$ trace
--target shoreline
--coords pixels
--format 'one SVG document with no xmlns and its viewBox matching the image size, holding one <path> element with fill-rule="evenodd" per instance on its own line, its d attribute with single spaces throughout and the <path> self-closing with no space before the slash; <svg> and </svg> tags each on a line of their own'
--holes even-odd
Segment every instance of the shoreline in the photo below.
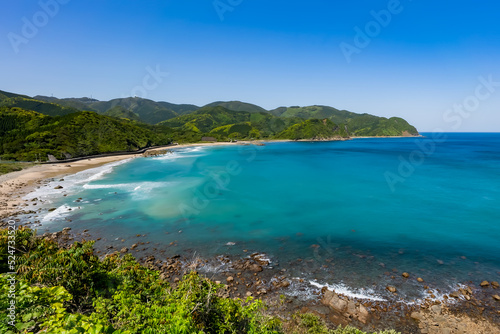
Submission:
<svg viewBox="0 0 500 334">
<path fill-rule="evenodd" d="M 24 202 L 22 198 L 31 192 L 37 187 L 49 179 L 71 175 L 85 170 L 102 166 L 114 162 L 142 157 L 144 153 L 150 152 L 161 151 L 167 149 L 174 149 L 197 146 L 215 146 L 238 145 L 238 143 L 247 143 L 245 142 L 238 142 L 234 143 L 226 142 L 215 142 L 213 143 L 191 143 L 175 145 L 170 145 L 151 149 L 139 154 L 133 153 L 120 155 L 90 158 L 82 158 L 81 160 L 69 162 L 63 161 L 52 163 L 38 164 L 21 170 L 0 175 L 0 219 L 14 215 L 20 210 L 19 206 Z"/>
<path fill-rule="evenodd" d="M 338 293 L 329 294 L 326 290 L 321 289 L 321 294 L 319 291 L 307 302 L 296 300 L 290 303 L 290 308 L 296 310 L 306 308 L 315 313 L 331 323 L 342 323 L 347 322 L 361 327 L 365 324 L 358 322 L 360 313 L 365 311 L 358 305 L 363 305 L 374 318 L 367 323 L 374 325 L 381 326 L 391 319 L 395 321 L 400 320 L 407 326 L 412 327 L 412 331 L 403 331 L 399 329 L 403 333 L 420 333 L 413 330 L 417 319 L 420 323 L 436 321 L 432 311 L 434 305 L 439 305 L 442 309 L 439 314 L 441 317 L 445 310 L 451 314 L 458 312 L 454 319 L 461 317 L 460 322 L 473 324 L 478 321 L 485 326 L 498 326 L 500 313 L 494 320 L 488 315 L 488 322 L 481 312 L 469 314 L 471 305 L 468 309 L 468 300 L 460 299 L 459 305 L 448 305 L 446 301 L 440 302 L 434 301 L 425 305 L 416 305 L 415 311 L 408 309 L 404 311 L 390 305 L 371 305 L 362 300 L 347 297 Z M 65 164 L 47 164 L 34 166 L 18 172 L 13 172 L 0 176 L 0 202 L 7 201 L 8 207 L 3 206 L 0 218 L 6 218 L 22 211 L 23 197 L 40 185 L 52 178 L 65 176 L 77 173 L 84 170 L 101 166 L 109 163 L 143 156 L 138 154 L 93 158 Z M 276 142 L 295 142 L 292 140 L 281 140 L 277 141 L 244 141 L 233 143 L 228 142 L 210 143 L 191 143 L 152 149 L 151 151 L 158 151 L 189 147 L 261 144 Z M 240 280 L 237 272 L 244 272 L 246 269 L 236 269 L 229 272 L 235 283 L 231 286 L 244 296 L 246 292 L 250 292 L 249 288 L 244 287 L 244 281 L 237 285 Z M 357 307 L 355 313 L 349 314 L 346 309 L 341 312 L 335 308 L 339 306 L 333 302 L 334 297 L 337 301 L 344 300 L 346 307 L 351 301 Z M 263 295 L 257 294 L 256 290 L 252 290 L 254 295 L 265 299 L 277 297 L 271 293 Z M 101 236 L 84 234 L 81 239 L 94 240 Z M 463 333 L 483 333 L 476 327 L 468 327 L 468 331 Z M 484 333 L 496 333 L 496 327 L 488 327 L 484 329 Z M 265 275 L 271 275 L 271 271 L 265 274 L 258 272 L 262 280 L 272 280 Z M 111 253 L 121 249 L 105 247 Z M 475 308 L 481 309 L 482 302 L 476 302 Z M 217 279 L 225 280 L 228 276 Z M 80 238 L 74 235 L 75 241 Z M 103 239 L 100 243 L 108 243 Z M 426 333 L 442 333 L 429 331 Z M 247 276 L 253 275 L 247 271 Z M 433 328 L 428 325 L 424 328 Z"/>
<path fill-rule="evenodd" d="M 218 284 L 224 284 L 222 291 L 227 298 L 241 298 L 252 297 L 262 299 L 269 307 L 269 313 L 286 319 L 296 312 L 313 314 L 323 319 L 329 328 L 349 325 L 368 332 L 390 329 L 394 329 L 402 334 L 440 334 L 444 333 L 459 334 L 491 334 L 500 333 L 500 312 L 485 301 L 499 288 L 491 284 L 487 287 L 465 285 L 453 292 L 442 300 L 425 300 L 421 303 L 417 304 L 394 300 L 369 300 L 346 295 L 341 292 L 318 286 L 307 291 L 308 298 L 301 298 L 303 292 L 298 283 L 300 279 L 295 277 L 285 269 L 276 268 L 264 253 L 255 252 L 245 257 L 237 257 L 226 255 L 205 258 L 182 252 L 165 255 L 165 250 L 152 248 L 154 245 L 149 243 L 147 235 L 137 235 L 128 240 L 135 243 L 127 246 L 126 240 L 121 240 L 122 245 L 107 246 L 111 240 L 93 235 L 92 231 L 86 230 L 77 232 L 68 227 L 58 232 L 42 234 L 38 236 L 56 241 L 60 246 L 66 248 L 75 242 L 95 240 L 94 253 L 101 258 L 131 254 L 141 265 L 158 272 L 161 278 L 174 286 L 185 274 L 194 271 Z"/>
</svg>

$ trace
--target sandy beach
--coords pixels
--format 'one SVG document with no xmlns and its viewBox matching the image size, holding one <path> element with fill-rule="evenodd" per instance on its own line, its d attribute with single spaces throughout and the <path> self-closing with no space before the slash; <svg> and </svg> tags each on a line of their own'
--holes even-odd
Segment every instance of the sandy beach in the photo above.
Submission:
<svg viewBox="0 0 500 334">
<path fill-rule="evenodd" d="M 123 155 L 92 158 L 66 163 L 40 164 L 18 171 L 0 175 L 0 219 L 8 217 L 16 213 L 19 207 L 23 202 L 22 198 L 46 180 L 57 177 L 61 178 L 65 176 L 77 173 L 84 170 L 101 166 L 110 163 L 127 159 L 142 157 L 144 154 L 136 154 L 132 153 Z M 173 145 L 148 150 L 147 152 L 153 152 L 168 149 L 176 149 L 197 146 L 208 146 L 243 145 L 252 143 L 241 141 L 236 143 L 224 142 L 194 143 L 187 144 Z M 254 145 L 258 142 L 252 142 Z"/>
<path fill-rule="evenodd" d="M 297 299 L 287 306 L 286 312 L 301 309 L 306 309 L 317 314 L 326 320 L 336 324 L 353 323 L 360 327 L 374 326 L 378 328 L 394 326 L 407 333 L 442 333 L 498 333 L 498 319 L 500 313 L 495 314 L 490 304 L 494 302 L 490 296 L 496 288 L 471 287 L 472 289 L 457 292 L 455 297 L 449 297 L 460 302 L 449 304 L 445 301 L 426 301 L 421 305 L 412 305 L 401 311 L 401 307 L 390 303 L 374 303 L 356 299 L 323 289 L 317 292 L 317 296 L 309 301 L 304 302 Z M 22 210 L 24 196 L 49 179 L 60 178 L 85 170 L 121 160 L 142 157 L 144 154 L 127 154 L 125 155 L 85 159 L 73 162 L 38 165 L 0 176 L 0 219 L 11 217 Z M 246 259 L 233 262 L 235 266 L 213 278 L 225 282 L 230 275 L 236 282 L 227 284 L 231 287 L 231 297 L 240 297 L 249 292 L 266 300 L 273 301 L 291 284 L 282 278 L 281 282 L 278 277 L 284 277 L 282 272 L 273 271 L 261 263 Z M 166 150 L 189 147 L 208 146 L 247 145 L 251 144 L 260 145 L 270 142 L 286 142 L 290 140 L 281 140 L 277 141 L 242 141 L 234 143 L 223 142 L 197 143 L 168 146 L 153 149 L 149 151 L 162 153 Z M 266 286 L 266 292 L 261 294 L 262 286 L 245 287 L 246 282 L 255 279 L 254 267 L 258 268 L 258 274 L 263 281 L 275 281 L 280 283 L 275 286 L 271 285 Z M 184 269 L 180 259 L 176 259 L 178 267 L 164 271 L 160 265 L 155 269 L 168 276 L 172 284 Z M 86 235 L 72 235 L 70 241 L 84 239 L 100 240 L 101 235 L 91 235 L 89 231 Z M 112 247 L 112 243 L 104 238 L 100 241 L 109 252 L 119 251 L 121 246 Z M 355 305 L 353 312 L 338 305 Z M 133 253 L 137 258 L 141 254 L 137 246 Z M 154 253 L 158 260 L 162 255 Z"/>
</svg>

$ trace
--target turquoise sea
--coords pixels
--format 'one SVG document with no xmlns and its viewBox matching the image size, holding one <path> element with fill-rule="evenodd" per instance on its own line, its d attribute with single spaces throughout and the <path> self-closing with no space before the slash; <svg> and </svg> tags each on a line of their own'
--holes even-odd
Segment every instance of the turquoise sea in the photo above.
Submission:
<svg viewBox="0 0 500 334">
<path fill-rule="evenodd" d="M 38 217 L 41 221 L 40 233 L 59 230 L 67 225 L 77 232 L 87 229 L 104 239 L 98 245 L 130 246 L 138 241 L 137 234 L 146 235 L 141 241 L 149 241 L 147 254 L 182 255 L 212 259 L 219 255 L 226 255 L 233 259 L 255 252 L 263 253 L 270 261 L 269 267 L 287 270 L 296 293 L 306 297 L 312 288 L 327 285 L 341 292 L 365 298 L 380 299 L 393 298 L 384 288 L 388 285 L 397 286 L 400 297 L 409 301 L 427 296 L 422 285 L 415 280 L 420 276 L 433 290 L 437 298 L 462 283 L 500 280 L 500 134 L 474 133 L 448 133 L 440 135 L 424 133 L 425 138 L 383 138 L 328 142 L 272 142 L 262 146 L 233 144 L 224 146 L 178 148 L 171 154 L 154 158 L 136 158 L 82 172 L 51 183 L 28 196 L 42 198 L 49 202 L 46 206 L 58 209 Z M 65 197 L 53 187 L 62 184 Z M 403 272 L 410 273 L 410 279 L 401 278 Z"/>
</svg>

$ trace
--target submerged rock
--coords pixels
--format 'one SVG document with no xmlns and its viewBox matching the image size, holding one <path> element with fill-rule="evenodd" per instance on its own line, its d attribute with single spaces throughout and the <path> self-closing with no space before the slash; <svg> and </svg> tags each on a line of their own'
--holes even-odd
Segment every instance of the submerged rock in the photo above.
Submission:
<svg viewBox="0 0 500 334">
<path fill-rule="evenodd" d="M 487 281 L 482 281 L 484 282 L 481 282 L 480 286 L 483 287 L 487 287 L 491 284 Z"/>
<path fill-rule="evenodd" d="M 398 290 L 394 287 L 392 286 L 387 286 L 387 287 L 386 289 L 392 293 L 394 293 Z"/>
</svg>

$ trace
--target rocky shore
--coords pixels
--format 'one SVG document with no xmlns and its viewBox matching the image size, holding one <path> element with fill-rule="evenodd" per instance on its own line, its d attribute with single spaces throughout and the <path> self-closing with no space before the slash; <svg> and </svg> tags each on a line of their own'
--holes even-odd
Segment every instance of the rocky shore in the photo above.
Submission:
<svg viewBox="0 0 500 334">
<path fill-rule="evenodd" d="M 147 235 L 137 235 L 132 239 L 112 243 L 97 233 L 84 229 L 75 232 L 76 228 L 72 225 L 58 232 L 44 234 L 39 237 L 54 239 L 63 247 L 68 247 L 75 241 L 96 240 L 96 254 L 103 257 L 113 254 L 119 255 L 131 253 L 143 264 L 151 269 L 159 271 L 162 279 L 175 285 L 185 273 L 194 270 L 223 285 L 225 296 L 242 298 L 251 296 L 263 299 L 270 307 L 268 311 L 287 318 L 293 311 L 311 312 L 321 317 L 332 327 L 349 324 L 367 331 L 379 330 L 393 328 L 402 333 L 443 334 L 481 333 L 490 334 L 500 333 L 500 288 L 498 282 L 479 280 L 461 287 L 445 296 L 441 301 L 434 299 L 431 289 L 427 289 L 429 298 L 414 304 L 395 301 L 375 301 L 353 298 L 325 288 L 311 288 L 308 292 L 311 298 L 303 299 L 297 297 L 294 293 L 298 286 L 307 284 L 289 273 L 287 266 L 273 266 L 263 253 L 246 251 L 244 257 L 219 256 L 215 258 L 203 258 L 182 253 L 173 255 L 163 249 L 156 249 L 148 240 Z M 20 216 L 27 214 L 41 213 L 42 202 L 36 199 L 28 201 L 22 199 L 23 195 L 45 182 L 48 178 L 69 174 L 107 162 L 83 162 L 79 165 L 44 166 L 44 172 L 34 169 L 16 177 L 0 181 L 0 226 L 6 226 L 8 219 L 15 219 L 18 226 L 24 225 L 35 229 L 40 226 L 38 221 L 21 221 Z M 411 273 L 404 272 L 399 276 L 405 279 L 411 276 L 426 287 L 425 283 Z M 392 286 L 382 287 L 396 296 L 399 292 Z M 158 151 L 151 154 L 153 156 L 168 154 L 169 152 Z"/>
<path fill-rule="evenodd" d="M 298 279 L 289 275 L 286 268 L 274 269 L 264 253 L 252 253 L 244 258 L 232 258 L 225 256 L 209 259 L 179 255 L 167 256 L 161 251 L 153 251 L 146 235 L 137 235 L 131 246 L 118 247 L 102 244 L 104 240 L 87 230 L 75 234 L 68 226 L 59 232 L 43 234 L 39 237 L 55 240 L 63 247 L 68 247 L 76 241 L 96 240 L 96 254 L 103 257 L 131 253 L 145 266 L 160 273 L 160 277 L 171 284 L 176 285 L 183 275 L 193 270 L 208 277 L 216 283 L 224 286 L 223 295 L 232 298 L 243 298 L 251 296 L 263 299 L 269 306 L 269 312 L 286 318 L 296 311 L 313 313 L 324 319 L 332 328 L 340 325 L 351 325 L 366 331 L 382 330 L 392 328 L 402 333 L 443 334 L 463 334 L 467 333 L 488 334 L 500 333 L 500 288 L 498 282 L 479 281 L 476 285 L 465 286 L 445 296 L 443 301 L 434 300 L 430 297 L 419 304 L 407 304 L 391 301 L 369 301 L 363 299 L 351 298 L 326 288 L 311 290 L 311 296 L 307 299 L 298 298 L 291 293 Z M 30 226 L 34 224 L 24 224 L 17 218 L 18 224 Z M 217 264 L 218 270 L 211 270 Z"/>
</svg>

